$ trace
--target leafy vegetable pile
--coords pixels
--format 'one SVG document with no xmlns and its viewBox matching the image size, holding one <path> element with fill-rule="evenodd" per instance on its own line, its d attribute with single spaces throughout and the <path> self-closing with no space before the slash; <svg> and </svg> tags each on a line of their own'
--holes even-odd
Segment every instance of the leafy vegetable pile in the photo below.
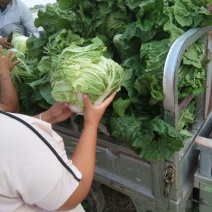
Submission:
<svg viewBox="0 0 212 212">
<path fill-rule="evenodd" d="M 26 51 L 21 58 L 23 62 L 18 65 L 18 71 L 14 71 L 13 77 L 20 95 L 20 100 L 23 113 L 32 114 L 48 108 L 55 101 L 51 96 L 60 101 L 66 101 L 68 97 L 70 102 L 79 103 L 80 98 L 77 94 L 71 97 L 66 94 L 76 88 L 83 87 L 85 78 L 94 70 L 87 84 L 91 84 L 95 81 L 97 95 L 103 96 L 108 87 L 119 90 L 118 82 L 112 83 L 117 78 L 111 75 L 108 82 L 99 82 L 94 73 L 102 74 L 104 80 L 104 66 L 110 66 L 109 70 L 114 69 L 120 80 L 123 69 L 124 73 L 121 87 L 112 106 L 106 112 L 104 118 L 109 133 L 118 140 L 125 141 L 141 158 L 157 160 L 168 158 L 176 151 L 183 147 L 182 142 L 185 136 L 181 133 L 187 129 L 188 124 L 193 122 L 195 115 L 195 102 L 191 102 L 190 106 L 183 111 L 180 118 L 179 131 L 163 121 L 163 98 L 162 81 L 164 64 L 168 52 L 173 42 L 188 29 L 195 27 L 208 26 L 212 24 L 212 16 L 206 7 L 212 2 L 204 0 L 139 0 L 135 1 L 131 0 L 60 0 L 58 5 L 48 5 L 45 11 L 39 11 L 35 23 L 36 27 L 42 26 L 45 32 L 39 39 L 32 35 L 26 42 L 27 46 Z M 192 93 L 197 95 L 202 93 L 204 88 L 205 72 L 204 62 L 205 43 L 204 39 L 200 39 L 186 50 L 180 67 L 178 88 L 180 99 Z M 74 70 L 86 70 L 87 72 L 80 81 L 77 81 Z M 65 81 L 64 91 L 59 85 L 60 81 Z M 89 48 L 93 46 L 90 50 L 91 54 L 85 54 L 84 50 Z M 70 77 L 64 77 L 64 73 L 69 70 Z M 86 92 L 88 88 L 84 88 L 79 92 Z M 93 102 L 98 99 L 94 97 Z"/>
</svg>

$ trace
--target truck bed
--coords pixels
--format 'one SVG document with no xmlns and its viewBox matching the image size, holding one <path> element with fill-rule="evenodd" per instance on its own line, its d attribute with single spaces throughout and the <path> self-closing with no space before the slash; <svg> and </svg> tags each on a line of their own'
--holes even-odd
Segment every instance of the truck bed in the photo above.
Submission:
<svg viewBox="0 0 212 212">
<path fill-rule="evenodd" d="M 165 116 L 164 118 L 166 122 L 177 128 L 178 126 L 178 118 L 182 109 L 194 98 L 196 98 L 197 106 L 197 113 L 195 123 L 191 126 L 189 130 L 192 135 L 191 137 L 183 141 L 184 146 L 180 151 L 175 153 L 172 157 L 166 160 L 158 161 L 144 160 L 134 153 L 124 142 L 120 142 L 110 136 L 103 134 L 98 134 L 98 139 L 96 153 L 96 162 L 95 175 L 94 179 L 99 182 L 130 196 L 138 212 L 148 211 L 157 212 L 167 211 L 168 209 L 173 212 L 182 212 L 187 210 L 190 195 L 192 194 L 194 179 L 194 174 L 197 168 L 199 151 L 195 148 L 194 141 L 197 135 L 203 136 L 208 133 L 200 130 L 210 108 L 209 102 L 211 90 L 211 74 L 207 74 L 206 87 L 204 95 L 198 96 L 192 96 L 185 98 L 182 102 L 178 103 L 177 82 L 177 75 L 182 56 L 186 48 L 202 36 L 208 33 L 212 27 L 191 29 L 175 41 L 168 54 L 164 69 L 163 86 L 165 97 L 164 102 Z M 54 128 L 63 138 L 66 146 L 67 154 L 71 156 L 73 152 L 80 135 L 80 133 L 75 125 L 71 122 L 58 124 Z M 169 187 L 170 191 L 169 195 L 164 195 L 164 191 L 167 190 L 166 183 L 164 181 L 164 177 L 170 165 L 174 170 L 175 182 Z M 206 57 L 211 57 L 211 52 L 209 46 L 206 53 Z M 211 43 L 211 39 L 209 34 L 208 39 L 208 47 Z M 208 70 L 211 69 L 211 63 L 208 63 Z"/>
</svg>

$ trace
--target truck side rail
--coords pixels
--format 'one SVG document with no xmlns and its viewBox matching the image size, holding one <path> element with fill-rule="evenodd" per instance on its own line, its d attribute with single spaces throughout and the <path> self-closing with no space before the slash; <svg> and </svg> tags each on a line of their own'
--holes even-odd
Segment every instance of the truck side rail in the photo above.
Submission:
<svg viewBox="0 0 212 212">
<path fill-rule="evenodd" d="M 193 28 L 189 30 L 179 37 L 172 45 L 169 51 L 165 62 L 163 78 L 163 92 L 165 97 L 164 98 L 163 104 L 164 108 L 164 120 L 168 123 L 176 128 L 178 128 L 178 119 L 180 114 L 182 110 L 194 97 L 194 95 L 190 95 L 187 97 L 179 104 L 178 99 L 179 101 L 178 94 L 178 72 L 183 55 L 187 47 L 194 43 L 194 42 L 200 38 L 205 34 L 211 29 L 212 29 L 212 25 L 208 27 L 197 28 Z M 210 91 L 209 87 L 211 86 L 211 79 L 209 79 L 209 83 L 207 80 L 208 89 L 206 91 L 207 95 L 208 95 Z M 209 36 L 209 40 L 210 38 L 212 36 Z M 209 54 L 206 55 L 210 56 Z M 208 43 L 211 44 L 211 42 Z"/>
</svg>

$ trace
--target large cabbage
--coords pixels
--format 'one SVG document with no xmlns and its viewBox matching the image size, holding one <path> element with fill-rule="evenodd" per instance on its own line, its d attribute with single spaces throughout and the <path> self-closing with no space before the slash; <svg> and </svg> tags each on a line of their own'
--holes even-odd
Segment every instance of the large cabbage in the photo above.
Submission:
<svg viewBox="0 0 212 212">
<path fill-rule="evenodd" d="M 101 56 L 97 62 L 87 59 L 80 60 L 80 59 L 71 60 L 67 60 L 61 63 L 60 64 L 52 75 L 51 80 L 51 84 L 53 88 L 52 95 L 55 100 L 61 102 L 69 102 L 71 110 L 79 114 L 83 114 L 84 110 L 84 105 L 82 99 L 82 95 L 85 93 L 89 95 L 93 104 L 96 105 L 100 104 L 108 95 L 115 91 L 119 91 L 121 82 L 123 77 L 123 70 L 121 66 L 117 63 L 110 59 L 108 59 L 103 56 Z"/>
<path fill-rule="evenodd" d="M 15 49 L 24 54 L 26 53 L 27 49 L 26 40 L 27 42 L 28 37 L 27 37 L 23 35 L 18 34 L 14 34 L 13 37 L 12 43 L 13 43 Z"/>
</svg>

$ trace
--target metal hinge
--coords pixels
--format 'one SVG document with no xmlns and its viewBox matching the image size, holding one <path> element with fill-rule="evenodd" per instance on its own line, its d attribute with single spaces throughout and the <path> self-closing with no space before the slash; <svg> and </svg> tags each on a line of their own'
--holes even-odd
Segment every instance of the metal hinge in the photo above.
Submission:
<svg viewBox="0 0 212 212">
<path fill-rule="evenodd" d="M 175 167 L 174 164 L 171 164 L 167 165 L 167 166 L 164 176 L 164 181 L 165 185 L 164 190 L 164 197 L 167 198 L 168 198 L 168 209 L 169 207 L 169 203 L 170 201 L 169 196 L 171 187 L 175 181 L 176 179 L 175 171 Z"/>
<path fill-rule="evenodd" d="M 169 197 L 170 189 L 170 188 L 175 181 L 175 170 L 174 165 L 169 164 L 167 167 L 167 168 L 164 175 L 165 188 L 164 189 L 164 195 L 167 199 Z"/>
</svg>

